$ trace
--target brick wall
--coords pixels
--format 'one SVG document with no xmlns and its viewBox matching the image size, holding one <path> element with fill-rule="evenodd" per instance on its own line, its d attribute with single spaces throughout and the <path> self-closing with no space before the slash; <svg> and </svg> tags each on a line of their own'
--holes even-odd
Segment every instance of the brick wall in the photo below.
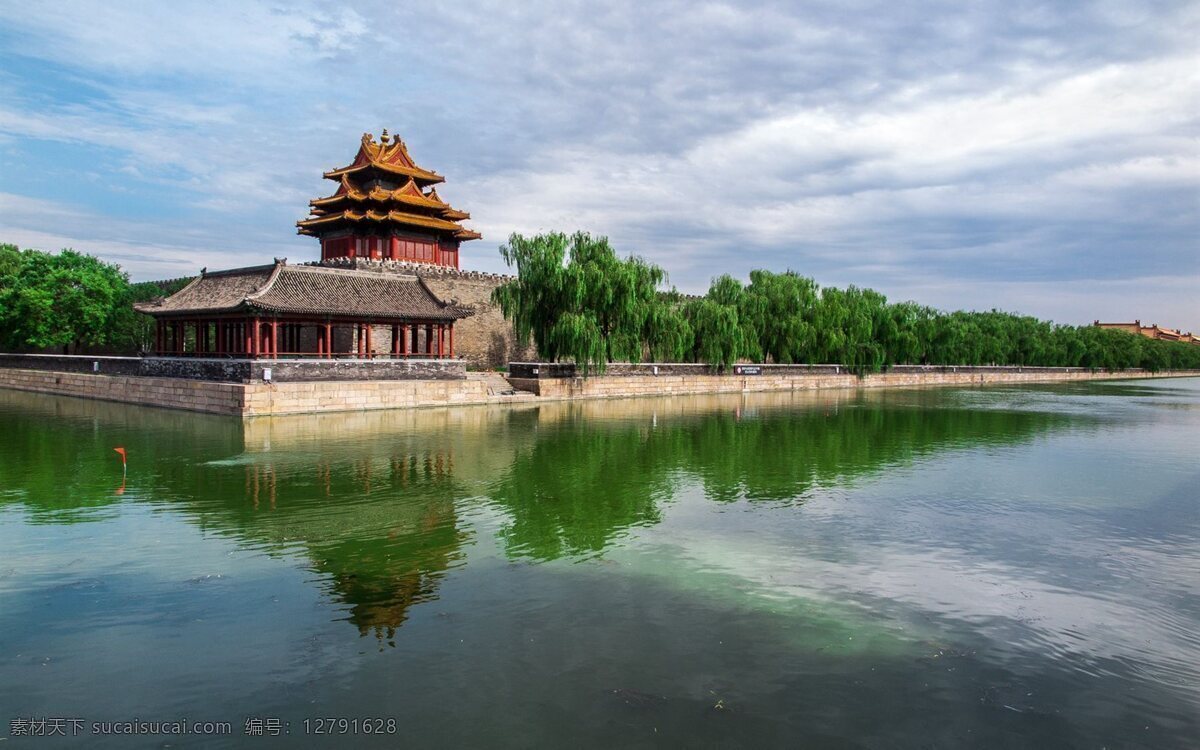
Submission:
<svg viewBox="0 0 1200 750">
<path fill-rule="evenodd" d="M 474 311 L 474 315 L 455 323 L 455 353 L 473 366 L 483 368 L 503 367 L 513 360 L 531 359 L 535 356 L 532 347 L 522 348 L 517 346 L 512 326 L 504 317 L 500 309 L 491 302 L 492 291 L 506 281 L 507 277 L 484 274 L 467 275 L 439 274 L 421 275 L 433 293 L 443 300 L 451 300 Z"/>
</svg>

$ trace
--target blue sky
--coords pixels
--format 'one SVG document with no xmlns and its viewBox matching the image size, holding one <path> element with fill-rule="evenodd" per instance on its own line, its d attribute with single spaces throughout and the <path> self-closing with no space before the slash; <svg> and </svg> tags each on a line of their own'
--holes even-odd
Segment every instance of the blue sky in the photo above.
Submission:
<svg viewBox="0 0 1200 750">
<path fill-rule="evenodd" d="M 0 240 L 51 250 L 70 245 L 120 263 L 136 279 L 170 277 L 286 257 L 295 262 L 317 258 L 316 240 L 294 234 L 309 199 L 330 192 L 320 172 L 350 162 L 363 131 L 399 133 L 418 163 L 448 176 L 440 195 L 471 213 L 484 239 L 464 246 L 465 267 L 503 271 L 497 248 L 511 232 L 587 229 L 665 267 L 676 287 L 701 293 L 715 274 L 791 268 L 828 285 L 856 284 L 944 308 L 1007 309 L 1073 323 L 1134 318 L 1200 331 L 1200 9 L 1196 2 L 1031 3 L 1027 2 L 631 3 L 28 3 L 0 2 Z"/>
</svg>

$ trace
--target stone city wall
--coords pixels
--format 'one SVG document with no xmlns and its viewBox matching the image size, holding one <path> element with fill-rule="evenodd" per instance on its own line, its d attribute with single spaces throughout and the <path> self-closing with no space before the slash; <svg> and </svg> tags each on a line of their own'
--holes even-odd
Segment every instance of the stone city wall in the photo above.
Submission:
<svg viewBox="0 0 1200 750">
<path fill-rule="evenodd" d="M 87 374 L 0 368 L 0 388 L 238 416 L 428 407 L 496 402 L 485 382 L 477 380 L 430 380 L 234 383 L 136 376 Z"/>
<path fill-rule="evenodd" d="M 346 411 L 398 409 L 438 406 L 449 406 L 487 403 L 492 400 L 484 382 L 472 380 L 429 380 L 423 381 L 327 382 L 260 384 L 245 385 L 243 416 L 279 415 L 333 411 Z"/>
<path fill-rule="evenodd" d="M 1196 377 L 1200 372 L 1147 373 L 1142 371 L 1110 372 L 1025 370 L 992 368 L 946 368 L 935 371 L 893 372 L 869 375 L 783 373 L 740 376 L 692 375 L 634 375 L 581 378 L 509 378 L 509 383 L 538 397 L 498 395 L 485 378 L 476 377 L 460 380 L 403 380 L 222 383 L 209 381 L 6 368 L 0 370 L 0 387 L 19 390 L 247 417 L 251 416 L 394 409 L 475 404 L 518 403 L 526 404 L 562 400 L 805 390 L 1001 384 L 1166 377 Z"/>
<path fill-rule="evenodd" d="M 775 369 L 758 375 L 669 374 L 652 375 L 636 374 L 583 377 L 510 377 L 509 382 L 516 388 L 547 399 L 616 398 L 643 396 L 822 389 L 968 385 L 1104 380 L 1158 377 L 1196 377 L 1198 372 L 1153 373 L 1137 370 L 1118 372 L 1095 372 L 1079 368 L 1007 368 L 993 367 L 907 368 L 863 376 L 825 372 L 825 366 L 812 374 L 802 365 L 789 372 Z"/>
<path fill-rule="evenodd" d="M 512 327 L 498 307 L 491 302 L 492 291 L 511 278 L 488 274 L 446 274 L 421 275 L 432 292 L 443 300 L 454 300 L 457 304 L 473 310 L 474 315 L 456 322 L 454 329 L 454 342 L 455 354 L 464 358 L 475 368 L 496 368 L 505 366 L 509 361 L 535 357 L 532 347 L 518 347 Z"/>
<path fill-rule="evenodd" d="M 243 384 L 192 380 L 121 375 L 103 375 L 18 369 L 0 369 L 0 387 L 19 390 L 187 410 L 229 415 L 242 415 L 245 396 Z"/>
</svg>

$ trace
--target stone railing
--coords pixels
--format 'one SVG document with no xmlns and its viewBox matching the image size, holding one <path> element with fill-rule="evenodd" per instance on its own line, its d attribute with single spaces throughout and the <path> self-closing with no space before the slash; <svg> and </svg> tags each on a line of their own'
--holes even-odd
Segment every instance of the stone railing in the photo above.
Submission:
<svg viewBox="0 0 1200 750">
<path fill-rule="evenodd" d="M 762 375 L 798 377 L 807 375 L 820 376 L 854 374 L 853 370 L 841 365 L 823 364 L 765 364 L 741 363 L 722 370 L 702 363 L 609 363 L 602 374 L 607 377 L 690 375 L 758 376 Z M 1078 373 L 1093 372 L 1090 368 L 1070 367 L 985 366 L 904 365 L 893 365 L 882 372 L 897 374 L 973 373 L 978 374 L 1041 373 Z M 542 362 L 511 362 L 508 367 L 510 377 L 526 379 L 550 379 L 579 377 L 579 370 L 574 363 Z M 1122 372 L 1144 372 L 1140 369 L 1133 368 Z"/>
<path fill-rule="evenodd" d="M 462 359 L 420 359 L 416 358 L 359 360 L 355 359 L 244 359 L 189 357 L 113 357 L 0 353 L 0 368 L 108 375 L 175 378 L 219 382 L 247 383 L 264 381 L 281 382 L 403 380 L 461 380 L 466 378 L 465 363 Z"/>
<path fill-rule="evenodd" d="M 423 263 L 403 260 L 362 258 L 358 257 L 337 257 L 319 261 L 313 261 L 302 264 L 324 267 L 399 273 L 428 278 L 443 277 L 493 281 L 502 283 L 514 280 L 516 276 L 480 271 L 466 270 L 430 263 Z"/>
</svg>

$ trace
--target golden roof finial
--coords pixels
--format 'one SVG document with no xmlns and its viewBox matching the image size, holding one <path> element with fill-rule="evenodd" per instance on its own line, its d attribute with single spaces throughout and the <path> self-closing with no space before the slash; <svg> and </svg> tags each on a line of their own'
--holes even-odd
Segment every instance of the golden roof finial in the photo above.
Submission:
<svg viewBox="0 0 1200 750">
<path fill-rule="evenodd" d="M 380 140 L 383 145 L 387 145 L 389 141 L 389 132 L 385 127 L 382 131 Z"/>
</svg>

